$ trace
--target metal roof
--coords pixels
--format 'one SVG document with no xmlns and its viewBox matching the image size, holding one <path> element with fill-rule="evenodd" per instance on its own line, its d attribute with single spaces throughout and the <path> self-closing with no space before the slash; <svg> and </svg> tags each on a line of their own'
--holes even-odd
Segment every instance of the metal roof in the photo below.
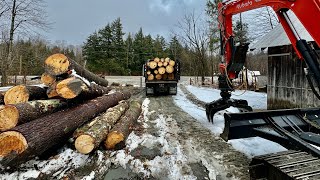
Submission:
<svg viewBox="0 0 320 180">
<path fill-rule="evenodd" d="M 283 45 L 287 45 L 291 44 L 281 24 L 278 24 L 277 26 L 256 42 L 254 44 L 250 45 L 250 49 L 253 50 L 253 49 L 260 50 L 269 47 L 279 46 Z M 288 13 L 288 14 L 293 24 L 293 25 L 302 39 L 304 39 L 308 41 L 313 41 L 313 39 L 310 35 L 305 29 L 304 27 L 295 15 L 291 12 Z"/>
</svg>

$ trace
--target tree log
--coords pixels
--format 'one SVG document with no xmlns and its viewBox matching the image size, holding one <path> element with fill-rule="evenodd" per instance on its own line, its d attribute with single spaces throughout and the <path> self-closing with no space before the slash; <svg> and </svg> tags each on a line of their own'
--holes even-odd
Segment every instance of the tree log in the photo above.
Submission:
<svg viewBox="0 0 320 180">
<path fill-rule="evenodd" d="M 174 70 L 173 66 L 169 65 L 167 66 L 166 67 L 166 72 L 170 74 L 171 72 L 172 74 Z"/>
<path fill-rule="evenodd" d="M 155 69 L 157 66 L 157 62 L 153 61 L 151 61 L 149 62 L 149 66 L 151 69 Z"/>
<path fill-rule="evenodd" d="M 163 66 L 163 62 L 161 61 L 160 62 L 159 61 L 157 65 L 159 66 L 157 67 L 162 67 Z"/>
<path fill-rule="evenodd" d="M 156 77 L 157 80 L 161 80 L 162 79 L 162 75 L 161 74 L 157 74 Z"/>
<path fill-rule="evenodd" d="M 56 54 L 49 56 L 45 61 L 45 68 L 47 73 L 54 75 L 60 75 L 66 73 L 71 70 L 74 69 L 78 75 L 85 78 L 89 81 L 93 81 L 97 84 L 98 84 L 102 86 L 108 86 L 108 82 L 106 79 L 102 78 L 87 70 L 83 67 L 73 60 L 66 57 L 65 55 L 61 54 Z"/>
<path fill-rule="evenodd" d="M 159 75 L 160 74 L 162 75 L 166 73 L 166 69 L 163 67 L 162 67 L 158 68 Z"/>
<path fill-rule="evenodd" d="M 164 62 L 163 65 L 164 67 L 168 66 L 168 62 Z"/>
<path fill-rule="evenodd" d="M 46 85 L 49 86 L 56 82 L 56 79 L 54 75 L 49 74 L 45 72 L 45 73 L 42 74 L 41 78 L 41 82 Z"/>
<path fill-rule="evenodd" d="M 165 57 L 165 62 L 169 63 L 170 62 L 170 58 L 168 56 L 166 59 Z"/>
<path fill-rule="evenodd" d="M 174 78 L 175 78 L 173 73 L 169 73 L 171 74 L 168 74 L 168 79 L 170 80 L 174 80 Z"/>
<path fill-rule="evenodd" d="M 112 128 L 105 141 L 104 144 L 107 149 L 123 148 L 125 143 L 125 141 L 129 134 L 132 132 L 133 128 L 137 121 L 138 117 L 139 117 L 142 110 L 141 107 L 141 102 L 137 100 L 134 100 L 130 102 L 130 107 L 120 119 L 116 125 Z"/>
<path fill-rule="evenodd" d="M 154 62 L 158 63 L 159 61 L 160 63 L 160 58 L 156 57 L 155 59 L 154 57 Z"/>
<path fill-rule="evenodd" d="M 46 92 L 48 98 L 53 98 L 60 97 L 56 90 L 57 81 L 56 83 L 55 81 L 55 83 L 49 86 Z"/>
<path fill-rule="evenodd" d="M 147 76 L 149 77 L 147 79 L 150 81 L 154 80 L 154 76 L 155 75 L 151 74 Z"/>
<path fill-rule="evenodd" d="M 35 86 L 29 86 L 19 85 L 11 88 L 6 92 L 4 96 L 4 100 L 5 104 L 14 104 L 21 103 L 29 101 L 34 100 L 46 99 L 47 97 L 46 93 L 46 89 L 41 87 Z"/>
<path fill-rule="evenodd" d="M 174 60 L 170 60 L 169 63 L 169 65 L 173 67 L 175 65 L 175 61 Z"/>
<path fill-rule="evenodd" d="M 114 125 L 120 118 L 128 108 L 129 106 L 127 101 L 121 101 L 118 105 L 112 108 L 110 108 L 104 113 L 97 117 L 92 121 L 88 123 L 82 127 L 77 129 L 74 134 L 75 142 L 75 146 L 78 151 L 83 154 L 87 154 L 91 152 L 100 145 L 101 142 L 105 140 L 110 130 Z"/>
<path fill-rule="evenodd" d="M 3 157 L 0 162 L 4 167 L 11 166 L 15 166 L 25 161 L 41 154 L 53 146 L 65 141 L 77 128 L 100 113 L 105 111 L 110 107 L 117 105 L 119 101 L 130 98 L 130 92 L 115 92 L 113 94 L 102 96 L 75 107 L 54 113 L 16 127 L 9 131 L 0 134 L 0 138 L 4 136 L 0 142 L 0 157 Z M 9 137 L 6 135 L 10 133 Z"/>
<path fill-rule="evenodd" d="M 80 96 L 86 99 L 97 97 L 108 93 L 111 89 L 112 88 L 101 86 L 91 83 L 89 88 L 82 80 L 81 80 L 74 77 L 71 77 L 66 79 L 59 82 L 56 86 L 56 90 L 60 97 L 62 97 L 66 99 L 72 99 L 78 96 Z"/>
<path fill-rule="evenodd" d="M 1 107 L 0 108 L 0 131 L 4 131 L 16 127 L 17 124 L 22 124 L 33 120 L 40 117 L 58 110 L 67 105 L 67 103 L 61 100 L 56 99 L 52 99 L 50 100 L 38 100 L 15 104 L 13 105 L 5 105 Z"/>
</svg>

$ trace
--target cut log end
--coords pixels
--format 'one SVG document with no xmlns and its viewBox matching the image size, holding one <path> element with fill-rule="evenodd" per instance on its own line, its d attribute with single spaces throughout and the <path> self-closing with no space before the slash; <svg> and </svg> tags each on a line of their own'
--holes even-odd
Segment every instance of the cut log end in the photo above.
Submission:
<svg viewBox="0 0 320 180">
<path fill-rule="evenodd" d="M 0 106 L 0 131 L 3 131 L 8 130 L 14 127 L 18 124 L 19 115 L 19 111 L 18 110 L 15 106 L 10 105 Z"/>
<path fill-rule="evenodd" d="M 66 56 L 58 53 L 50 56 L 45 60 L 45 64 L 46 70 L 49 74 L 56 75 L 60 75 L 67 72 L 69 70 L 70 62 Z"/>
<path fill-rule="evenodd" d="M 41 82 L 44 84 L 49 86 L 55 83 L 56 81 L 56 80 L 55 76 L 52 75 L 47 73 L 43 73 L 41 77 Z"/>
<path fill-rule="evenodd" d="M 107 137 L 107 139 L 106 139 L 104 144 L 107 150 L 108 149 L 115 149 L 116 145 L 124 141 L 124 135 L 121 133 L 114 131 L 112 132 L 110 132 Z"/>
<path fill-rule="evenodd" d="M 72 99 L 76 97 L 81 93 L 82 89 L 83 82 L 80 80 L 73 77 L 64 80 L 58 83 L 56 87 L 56 90 L 60 97 L 62 97 L 66 99 Z"/>
<path fill-rule="evenodd" d="M 5 104 L 15 104 L 23 102 L 27 102 L 29 98 L 29 94 L 27 89 L 26 86 L 20 85 L 19 85 L 11 88 L 7 91 L 4 97 L 4 100 Z"/>
<path fill-rule="evenodd" d="M 28 146 L 25 138 L 21 133 L 14 131 L 8 131 L 0 134 L 0 157 L 5 157 L 11 154 L 12 153 L 20 154 L 26 150 Z"/>
<path fill-rule="evenodd" d="M 94 138 L 90 137 L 92 136 L 86 135 L 80 135 L 75 141 L 75 147 L 78 151 L 79 152 L 83 154 L 87 154 L 91 152 L 94 148 Z"/>
</svg>

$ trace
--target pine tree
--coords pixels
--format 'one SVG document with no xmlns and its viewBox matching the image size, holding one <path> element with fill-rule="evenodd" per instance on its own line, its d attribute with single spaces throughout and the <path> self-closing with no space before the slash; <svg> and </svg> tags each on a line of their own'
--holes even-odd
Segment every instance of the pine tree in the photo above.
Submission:
<svg viewBox="0 0 320 180">
<path fill-rule="evenodd" d="M 124 42 L 123 37 L 125 34 L 122 30 L 123 29 L 120 18 L 118 18 L 111 24 L 112 34 L 112 43 L 113 53 L 112 57 L 118 62 L 119 62 L 122 67 L 125 67 L 125 46 Z"/>
<path fill-rule="evenodd" d="M 181 59 L 180 56 L 181 56 L 182 48 L 183 48 L 182 46 L 178 40 L 176 36 L 173 36 L 171 40 L 170 39 L 169 48 L 169 54 L 170 58 L 177 59 Z"/>
<path fill-rule="evenodd" d="M 248 24 L 244 23 L 243 23 L 239 20 L 235 22 L 237 23 L 236 24 L 234 28 L 234 34 L 235 38 L 234 36 L 235 43 L 246 44 L 244 43 L 249 43 L 250 41 L 248 37 Z"/>
</svg>

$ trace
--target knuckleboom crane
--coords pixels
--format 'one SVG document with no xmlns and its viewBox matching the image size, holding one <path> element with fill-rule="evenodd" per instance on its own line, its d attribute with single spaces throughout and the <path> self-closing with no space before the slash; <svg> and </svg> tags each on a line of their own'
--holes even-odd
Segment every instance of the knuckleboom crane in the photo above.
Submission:
<svg viewBox="0 0 320 180">
<path fill-rule="evenodd" d="M 251 112 L 252 109 L 245 100 L 239 100 L 231 98 L 231 93 L 234 89 L 232 82 L 243 68 L 249 44 L 245 44 L 235 45 L 232 24 L 232 15 L 267 6 L 272 8 L 275 12 L 295 51 L 298 58 L 305 62 L 306 66 L 305 71 L 306 76 L 312 90 L 316 96 L 320 99 L 320 74 L 319 57 L 314 49 L 312 44 L 308 44 L 305 40 L 301 38 L 290 19 L 288 15 L 289 9 L 293 12 L 314 40 L 317 46 L 320 47 L 320 0 L 229 0 L 218 3 L 218 23 L 220 31 L 221 53 L 221 61 L 219 68 L 221 74 L 218 79 L 221 98 L 205 105 L 208 121 L 213 122 L 213 117 L 215 113 L 231 106 L 236 107 L 242 111 L 242 113 L 228 113 L 224 114 L 225 120 L 225 127 L 221 137 L 225 140 L 258 136 L 276 142 L 289 149 L 288 151 L 270 155 L 266 155 L 253 158 L 250 168 L 250 174 L 252 179 L 302 179 L 306 178 L 311 179 L 320 179 L 320 150 L 314 147 L 313 145 L 320 147 L 320 108 L 306 109 L 298 109 L 278 110 L 258 112 Z"/>
<path fill-rule="evenodd" d="M 218 21 L 220 31 L 221 51 L 222 60 L 219 66 L 221 74 L 219 77 L 219 88 L 221 91 L 221 99 L 207 104 L 206 109 L 208 119 L 212 122 L 212 117 L 216 112 L 231 106 L 237 107 L 248 111 L 252 111 L 252 109 L 245 100 L 240 100 L 230 99 L 232 90 L 233 92 L 233 87 L 231 83 L 231 80 L 237 77 L 239 72 L 242 70 L 246 57 L 246 53 L 248 49 L 248 44 L 242 44 L 238 46 L 234 46 L 234 39 L 232 25 L 232 16 L 236 14 L 263 7 L 268 6 L 272 8 L 276 13 L 280 22 L 284 29 L 298 57 L 306 62 L 309 72 L 309 76 L 314 78 L 317 86 L 320 87 L 320 70 L 317 56 L 313 51 L 311 47 L 307 44 L 305 40 L 301 39 L 298 33 L 294 27 L 287 13 L 288 10 L 292 10 L 318 45 L 320 47 L 320 0 L 238 0 L 232 1 L 223 2 L 218 3 Z"/>
</svg>

